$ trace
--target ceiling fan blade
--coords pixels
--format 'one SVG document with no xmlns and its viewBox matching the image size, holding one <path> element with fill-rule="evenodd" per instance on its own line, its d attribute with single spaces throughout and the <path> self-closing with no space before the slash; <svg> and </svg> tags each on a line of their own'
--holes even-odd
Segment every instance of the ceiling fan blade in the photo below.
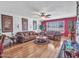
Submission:
<svg viewBox="0 0 79 59">
<path fill-rule="evenodd" d="M 30 8 L 32 11 L 39 12 L 39 9 L 35 7 L 31 6 L 30 7 Z"/>
<path fill-rule="evenodd" d="M 41 15 L 39 12 L 32 12 L 32 14 L 36 14 Z"/>
<path fill-rule="evenodd" d="M 50 14 L 46 15 L 46 17 L 48 18 L 52 15 Z"/>
<path fill-rule="evenodd" d="M 34 12 L 40 12 L 40 9 L 36 7 L 29 5 L 29 8 Z"/>
<path fill-rule="evenodd" d="M 32 15 L 36 15 L 40 16 L 41 14 L 38 12 L 32 12 Z"/>
<path fill-rule="evenodd" d="M 51 16 L 51 14 L 47 14 L 49 15 L 45 15 L 47 16 Z"/>
</svg>

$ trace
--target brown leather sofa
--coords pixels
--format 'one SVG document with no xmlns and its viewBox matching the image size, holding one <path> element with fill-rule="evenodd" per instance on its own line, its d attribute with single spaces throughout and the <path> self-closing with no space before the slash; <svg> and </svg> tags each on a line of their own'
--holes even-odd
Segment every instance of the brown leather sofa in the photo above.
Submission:
<svg viewBox="0 0 79 59">
<path fill-rule="evenodd" d="M 47 37 L 48 35 L 48 39 L 55 40 L 61 40 L 61 33 L 59 32 L 51 31 L 47 31 L 46 34 Z"/>
<path fill-rule="evenodd" d="M 31 31 L 29 32 L 29 36 L 31 40 L 36 39 L 37 34 L 35 32 Z"/>
<path fill-rule="evenodd" d="M 36 38 L 37 34 L 36 33 L 32 31 L 27 31 L 29 32 L 20 32 L 16 33 L 16 36 L 15 34 L 17 42 L 24 42 L 32 40 Z"/>
</svg>

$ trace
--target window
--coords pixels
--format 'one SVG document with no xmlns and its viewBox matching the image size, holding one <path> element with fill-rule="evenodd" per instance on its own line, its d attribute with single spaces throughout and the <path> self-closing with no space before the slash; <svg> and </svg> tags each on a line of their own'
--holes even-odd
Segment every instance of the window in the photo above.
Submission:
<svg viewBox="0 0 79 59">
<path fill-rule="evenodd" d="M 55 31 L 64 32 L 64 21 L 54 21 L 50 22 L 47 22 L 46 27 L 47 25 L 47 31 Z"/>
</svg>

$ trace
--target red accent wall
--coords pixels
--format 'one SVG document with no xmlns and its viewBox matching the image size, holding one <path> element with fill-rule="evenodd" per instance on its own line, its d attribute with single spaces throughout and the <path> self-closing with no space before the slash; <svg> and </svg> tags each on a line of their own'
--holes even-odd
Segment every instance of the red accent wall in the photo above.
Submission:
<svg viewBox="0 0 79 59">
<path fill-rule="evenodd" d="M 63 34 L 66 36 L 68 36 L 69 33 L 68 28 L 68 21 L 72 21 L 76 22 L 76 17 L 68 17 L 70 18 L 66 18 L 54 19 L 47 20 L 42 22 L 42 24 L 45 28 L 44 32 L 45 30 L 46 32 L 46 24 L 47 22 L 60 21 L 64 21 L 65 25 L 64 30 L 65 30 Z M 75 27 L 76 27 L 76 26 L 75 25 Z"/>
</svg>

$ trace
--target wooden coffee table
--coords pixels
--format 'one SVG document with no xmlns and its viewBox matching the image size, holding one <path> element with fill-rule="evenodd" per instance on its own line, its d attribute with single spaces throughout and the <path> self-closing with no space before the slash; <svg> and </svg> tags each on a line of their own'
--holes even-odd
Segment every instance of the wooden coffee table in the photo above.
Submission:
<svg viewBox="0 0 79 59">
<path fill-rule="evenodd" d="M 40 44 L 40 45 L 44 44 L 48 44 L 49 42 L 48 38 L 45 36 L 37 36 L 35 40 L 34 41 L 35 44 Z"/>
</svg>

